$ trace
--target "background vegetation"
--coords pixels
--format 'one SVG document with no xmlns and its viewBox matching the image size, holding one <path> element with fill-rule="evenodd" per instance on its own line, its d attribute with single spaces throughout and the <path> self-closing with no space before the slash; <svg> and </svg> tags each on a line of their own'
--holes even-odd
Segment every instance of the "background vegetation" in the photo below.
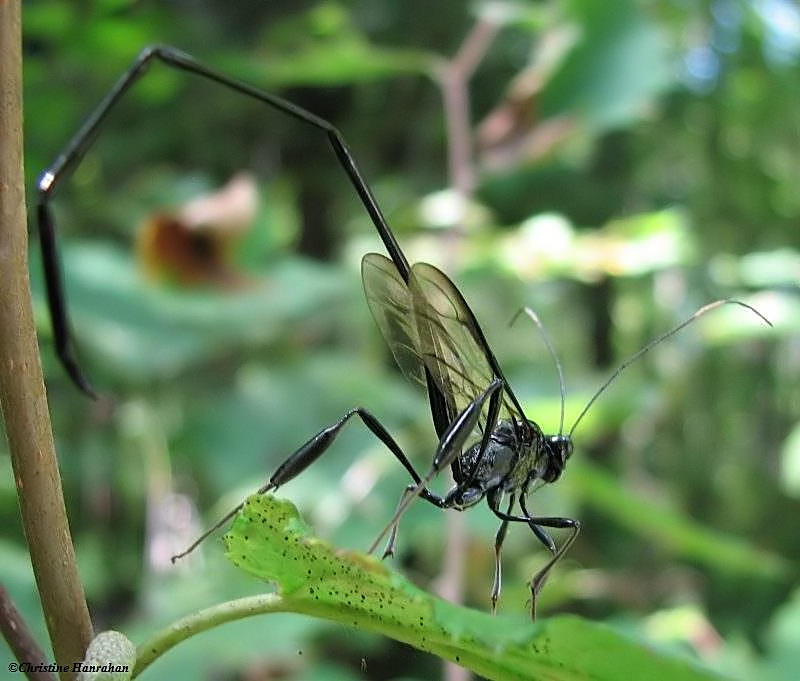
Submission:
<svg viewBox="0 0 800 681">
<path fill-rule="evenodd" d="M 559 387 L 553 364 L 531 324 L 507 322 L 523 303 L 540 314 L 565 366 L 567 429 L 607 375 L 638 348 L 709 300 L 730 295 L 747 299 L 775 323 L 772 331 L 741 309 L 721 309 L 637 362 L 597 403 L 575 432 L 576 451 L 562 480 L 530 498 L 536 513 L 581 518 L 585 529 L 541 596 L 540 615 L 568 612 L 612 623 L 655 643 L 683 650 L 736 679 L 792 679 L 800 661 L 797 521 L 800 496 L 798 218 L 800 14 L 789 2 L 722 0 L 706 3 L 571 0 L 563 3 L 358 2 L 230 3 L 42 2 L 25 5 L 27 164 L 32 198 L 36 179 L 144 44 L 172 43 L 206 63 L 283 96 L 335 123 L 348 141 L 410 259 L 438 263 L 461 285 L 528 412 L 549 433 L 559 429 Z M 56 201 L 66 281 L 80 355 L 103 398 L 94 404 L 80 396 L 53 358 L 37 254 L 31 259 L 53 420 L 79 562 L 97 629 L 116 627 L 138 642 L 155 628 L 199 607 L 264 589 L 226 562 L 216 537 L 174 569 L 168 557 L 263 480 L 298 445 L 355 404 L 366 406 L 382 419 L 422 469 L 436 444 L 425 399 L 396 372 L 363 302 L 357 266 L 363 253 L 383 248 L 322 135 L 202 81 L 156 65 L 119 110 Z M 148 678 L 428 679 L 440 677 L 440 661 L 402 646 L 299 616 L 273 615 L 224 627 L 182 645 L 148 671 Z M 136 240 L 146 218 L 223 185 L 241 169 L 258 177 L 258 217 L 229 264 L 248 285 L 191 287 L 152 281 L 137 254 Z M 340 546 L 364 549 L 390 516 L 406 478 L 363 427 L 353 423 L 326 457 L 279 492 L 297 503 L 316 531 Z M 486 508 L 445 515 L 420 502 L 403 521 L 397 565 L 418 584 L 487 608 L 495 521 Z M 20 528 L 10 467 L 4 462 L 0 511 L 8 529 L 0 543 L 5 584 L 46 641 Z M 526 611 L 527 580 L 547 558 L 530 533 L 515 527 L 507 542 L 501 613 Z M 471 112 L 468 158 L 457 119 L 445 118 L 442 93 L 458 86 L 456 55 L 469 35 L 487 38 L 466 91 Z M 467 205 L 456 202 L 453 186 L 470 192 Z"/>
</svg>

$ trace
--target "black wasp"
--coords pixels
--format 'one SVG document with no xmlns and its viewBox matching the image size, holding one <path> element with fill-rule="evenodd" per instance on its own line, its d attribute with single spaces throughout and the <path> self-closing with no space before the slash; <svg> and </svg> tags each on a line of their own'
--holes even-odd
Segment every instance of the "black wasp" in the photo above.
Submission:
<svg viewBox="0 0 800 681">
<path fill-rule="evenodd" d="M 490 596 L 494 612 L 501 588 L 501 551 L 510 522 L 525 523 L 551 554 L 549 561 L 531 578 L 531 615 L 535 618 L 537 596 L 554 566 L 574 543 L 581 528 L 580 521 L 570 518 L 532 515 L 527 506 L 527 496 L 539 485 L 558 481 L 573 451 L 572 433 L 594 402 L 631 363 L 702 315 L 720 305 L 732 303 L 747 308 L 771 325 L 758 311 L 743 302 L 730 299 L 716 301 L 705 306 L 671 330 L 654 339 L 623 363 L 592 396 L 567 434 L 563 433 L 565 397 L 564 382 L 560 362 L 537 316 L 530 309 L 524 309 L 539 328 L 558 369 L 561 391 L 561 423 L 557 435 L 545 435 L 537 423 L 527 417 L 502 371 L 472 310 L 454 283 L 439 269 L 427 263 L 414 263 L 407 279 L 401 278 L 391 259 L 371 252 L 362 260 L 362 279 L 370 310 L 404 376 L 426 387 L 431 376 L 443 399 L 447 424 L 427 475 L 407 487 L 393 518 L 369 549 L 371 553 L 384 535 L 390 534 L 384 557 L 394 552 L 399 519 L 417 495 L 442 509 L 466 510 L 486 498 L 489 508 L 501 521 L 495 537 L 495 570 Z M 449 465 L 455 484 L 443 497 L 433 493 L 426 485 Z M 558 548 L 546 528 L 570 530 L 568 538 Z M 475 441 L 466 445 L 474 431 Z"/>
<path fill-rule="evenodd" d="M 571 518 L 531 516 L 525 499 L 536 484 L 553 482 L 559 478 L 573 449 L 571 435 L 545 436 L 539 426 L 527 417 L 508 384 L 475 316 L 457 288 L 443 272 L 427 263 L 416 263 L 410 268 L 407 284 L 393 261 L 382 255 L 369 252 L 362 261 L 362 278 L 370 310 L 405 377 L 427 388 L 431 380 L 437 392 L 430 393 L 433 417 L 445 424 L 429 471 L 421 477 L 387 429 L 367 410 L 359 407 L 346 412 L 336 423 L 317 433 L 280 465 L 259 494 L 275 490 L 301 473 L 328 449 L 346 422 L 355 414 L 382 441 L 412 477 L 389 524 L 368 550 L 372 553 L 386 533 L 390 535 L 383 557 L 394 554 L 399 520 L 414 498 L 420 497 L 442 509 L 466 510 L 486 498 L 491 510 L 502 522 L 495 538 L 495 574 L 490 595 L 494 611 L 501 590 L 501 549 L 510 522 L 525 522 L 553 556 L 531 581 L 532 613 L 535 617 L 536 597 L 551 570 L 576 539 L 581 523 Z M 431 480 L 449 466 L 456 484 L 443 498 L 427 488 Z M 186 555 L 242 508 L 240 504 L 175 559 Z M 572 533 L 559 549 L 545 528 L 569 529 Z M 467 446 L 470 437 L 477 432 L 480 438 Z M 442 400 L 444 412 L 438 412 L 438 399 Z M 517 503 L 522 514 L 512 513 Z M 502 508 L 506 495 L 509 503 Z"/>
<path fill-rule="evenodd" d="M 550 561 L 531 580 L 532 613 L 535 617 L 536 596 L 554 565 L 574 542 L 580 529 L 580 522 L 571 518 L 534 516 L 527 510 L 526 497 L 536 484 L 555 482 L 560 477 L 573 450 L 571 435 L 545 435 L 535 422 L 528 419 L 505 377 L 472 310 L 451 280 L 440 269 L 425 263 L 414 263 L 407 283 L 400 278 L 390 259 L 371 252 L 362 260 L 362 276 L 367 300 L 374 318 L 404 375 L 412 381 L 426 386 L 426 368 L 444 397 L 449 428 L 444 432 L 428 475 L 406 488 L 396 513 L 385 531 L 391 534 L 384 555 L 393 554 L 399 518 L 416 495 L 443 509 L 465 510 L 486 498 L 489 508 L 502 521 L 495 537 L 495 571 L 491 592 L 492 610 L 496 608 L 501 586 L 501 550 L 510 522 L 524 522 L 552 554 Z M 455 484 L 443 498 L 426 487 L 431 479 L 449 465 Z M 572 533 L 559 549 L 545 528 L 569 529 Z M 480 437 L 465 449 L 464 445 L 477 426 Z M 517 502 L 522 514 L 512 513 Z M 481 416 L 487 398 L 486 417 Z M 509 499 L 503 511 L 504 497 Z"/>
<path fill-rule="evenodd" d="M 362 260 L 362 278 L 369 307 L 399 367 L 408 379 L 427 388 L 439 440 L 429 471 L 421 477 L 392 436 L 372 414 L 361 406 L 347 411 L 337 422 L 317 433 L 283 462 L 257 493 L 271 492 L 296 477 L 325 453 L 345 424 L 356 414 L 407 470 L 414 482 L 405 489 L 394 515 L 367 551 L 373 552 L 385 535 L 390 535 L 383 556 L 394 554 L 399 520 L 417 495 L 441 509 L 466 510 L 486 498 L 489 508 L 502 521 L 495 537 L 495 569 L 490 595 L 493 612 L 501 590 L 501 552 L 510 522 L 525 523 L 551 554 L 549 561 L 531 578 L 531 616 L 535 618 L 537 596 L 553 568 L 577 538 L 581 522 L 570 518 L 532 515 L 527 508 L 527 495 L 539 485 L 554 482 L 560 477 L 573 450 L 572 433 L 599 395 L 631 364 L 655 346 L 712 309 L 729 302 L 747 308 L 769 323 L 758 311 L 741 301 L 726 299 L 707 304 L 671 330 L 656 338 L 620 365 L 583 408 L 568 434 L 563 434 L 564 385 L 560 364 L 556 359 L 562 394 L 562 425 L 557 435 L 545 435 L 537 423 L 527 418 L 496 359 L 475 316 L 456 286 L 443 272 L 430 264 L 417 263 L 409 268 L 407 278 L 402 277 L 393 260 L 371 252 Z M 428 483 L 449 466 L 456 484 L 443 497 L 428 489 Z M 243 508 L 241 503 L 173 560 L 186 555 Z M 546 528 L 570 530 L 568 538 L 558 547 Z M 525 309 L 537 325 L 541 326 L 537 316 Z M 547 347 L 555 354 L 545 335 Z M 521 513 L 513 513 L 517 504 Z"/>
<path fill-rule="evenodd" d="M 360 406 L 349 410 L 335 423 L 321 430 L 285 460 L 259 492 L 273 491 L 301 473 L 327 450 L 345 424 L 355 415 L 381 440 L 414 480 L 404 492 L 396 512 L 370 551 L 389 533 L 385 556 L 394 552 L 399 519 L 417 495 L 440 508 L 464 510 L 485 499 L 501 523 L 495 537 L 495 574 L 490 595 L 494 610 L 501 588 L 500 552 L 510 522 L 525 523 L 552 556 L 531 580 L 532 612 L 535 616 L 536 597 L 553 567 L 575 540 L 581 524 L 575 519 L 531 515 L 526 504 L 527 495 L 538 485 L 558 480 L 572 452 L 572 433 L 596 398 L 637 358 L 711 309 L 725 303 L 736 303 L 765 318 L 744 302 L 724 299 L 707 305 L 673 329 L 655 339 L 621 365 L 588 402 L 567 435 L 563 433 L 564 383 L 561 378 L 562 426 L 557 435 L 546 436 L 535 422 L 528 419 L 509 385 L 471 309 L 450 279 L 435 267 L 422 263 L 410 266 L 340 132 L 332 124 L 283 99 L 204 66 L 185 53 L 164 45 L 145 48 L 89 117 L 63 151 L 38 180 L 37 218 L 48 302 L 58 357 L 75 384 L 91 397 L 95 394 L 75 357 L 56 244 L 50 201 L 59 185 L 75 170 L 112 110 L 155 61 L 195 75 L 259 101 L 324 133 L 392 259 L 370 252 L 361 263 L 364 286 L 371 312 L 406 378 L 426 387 L 438 443 L 431 467 L 421 477 L 394 439 L 374 415 Z M 443 498 L 427 488 L 431 480 L 449 466 L 456 485 Z M 184 556 L 241 509 L 241 504 L 174 559 Z M 546 528 L 570 529 L 569 537 L 558 548 Z M 526 310 L 539 326 L 538 318 Z"/>
</svg>

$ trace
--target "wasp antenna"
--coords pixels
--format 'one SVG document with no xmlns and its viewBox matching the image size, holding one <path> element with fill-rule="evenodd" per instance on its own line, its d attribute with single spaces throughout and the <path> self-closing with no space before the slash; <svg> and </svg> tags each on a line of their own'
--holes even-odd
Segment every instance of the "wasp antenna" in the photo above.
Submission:
<svg viewBox="0 0 800 681">
<path fill-rule="evenodd" d="M 769 326 L 774 326 L 765 316 L 752 306 L 742 301 L 735 299 L 721 299 L 702 306 L 689 317 L 668 331 L 651 341 L 622 363 L 614 372 L 601 386 L 591 398 L 580 413 L 569 432 L 570 437 L 574 433 L 575 429 L 591 407 L 603 392 L 611 386 L 624 370 L 656 346 L 670 338 L 705 314 L 723 305 L 730 304 L 738 305 L 751 311 Z"/>
<path fill-rule="evenodd" d="M 563 433 L 565 414 L 565 410 L 566 390 L 562 364 L 556 352 L 553 344 L 547 332 L 543 323 L 537 314 L 530 307 L 523 307 L 515 314 L 510 323 L 510 326 L 514 324 L 521 314 L 525 313 L 534 323 L 537 327 L 541 337 L 556 366 L 559 382 L 561 403 L 560 412 L 560 417 L 559 434 Z"/>
</svg>

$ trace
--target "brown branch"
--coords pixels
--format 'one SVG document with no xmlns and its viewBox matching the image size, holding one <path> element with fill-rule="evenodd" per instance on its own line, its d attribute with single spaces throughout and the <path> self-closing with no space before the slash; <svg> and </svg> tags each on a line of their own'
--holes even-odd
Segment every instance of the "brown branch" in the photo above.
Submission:
<svg viewBox="0 0 800 681">
<path fill-rule="evenodd" d="M 476 23 L 464 40 L 455 56 L 444 64 L 438 75 L 442 91 L 445 119 L 445 125 L 448 141 L 448 171 L 450 183 L 458 192 L 467 197 L 474 188 L 474 169 L 472 155 L 472 129 L 469 100 L 469 81 L 492 43 L 500 27 L 489 19 L 481 18 Z"/>
<path fill-rule="evenodd" d="M 21 10 L 19 0 L 5 0 L 0 3 L 0 401 L 19 501 L 21 516 L 40 597 L 56 660 L 60 665 L 69 665 L 81 660 L 92 635 L 91 625 L 82 585 L 79 578 L 65 510 L 33 320 L 27 265 L 27 229 L 23 173 L 21 53 Z M 73 678 L 68 672 L 61 678 Z"/>
<path fill-rule="evenodd" d="M 45 655 L 4 586 L 0 585 L 0 630 L 17 660 L 20 664 L 24 664 L 30 668 L 48 664 Z M 29 671 L 23 672 L 30 681 L 53 681 L 55 677 L 47 671 Z"/>
</svg>

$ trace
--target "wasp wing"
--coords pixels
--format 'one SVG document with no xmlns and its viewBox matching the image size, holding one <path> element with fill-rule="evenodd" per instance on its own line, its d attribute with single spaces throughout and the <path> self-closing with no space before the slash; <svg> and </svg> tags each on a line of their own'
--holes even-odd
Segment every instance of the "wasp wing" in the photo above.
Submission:
<svg viewBox="0 0 800 681">
<path fill-rule="evenodd" d="M 460 292 L 449 278 L 434 266 L 424 263 L 413 264 L 409 282 L 416 326 L 416 346 L 433 378 L 448 402 L 448 412 L 453 420 L 487 388 L 496 377 L 503 380 L 503 398 L 500 417 L 519 423 L 525 421 L 523 411 L 507 382 L 474 314 Z"/>
<path fill-rule="evenodd" d="M 410 380 L 425 387 L 428 395 L 433 423 L 438 436 L 442 437 L 455 417 L 448 406 L 453 402 L 445 397 L 422 360 L 414 317 L 410 291 L 406 282 L 395 263 L 380 254 L 367 253 L 362 261 L 362 277 L 368 305 L 377 324 L 403 374 Z"/>
<path fill-rule="evenodd" d="M 413 382 L 426 388 L 425 365 L 418 351 L 419 339 L 415 322 L 410 290 L 397 271 L 393 262 L 384 256 L 376 253 L 367 253 L 362 260 L 362 279 L 368 305 L 373 317 L 404 376 Z"/>
<path fill-rule="evenodd" d="M 411 381 L 427 388 L 429 397 L 435 389 L 437 399 L 441 399 L 439 408 L 431 401 L 432 414 L 440 437 L 449 425 L 498 377 L 505 383 L 500 418 L 520 422 L 525 421 L 524 413 L 506 380 L 477 320 L 460 292 L 448 277 L 434 266 L 424 263 L 413 264 L 408 285 L 401 277 L 392 261 L 378 253 L 367 253 L 362 260 L 362 279 L 369 308 L 402 373 Z"/>
</svg>

